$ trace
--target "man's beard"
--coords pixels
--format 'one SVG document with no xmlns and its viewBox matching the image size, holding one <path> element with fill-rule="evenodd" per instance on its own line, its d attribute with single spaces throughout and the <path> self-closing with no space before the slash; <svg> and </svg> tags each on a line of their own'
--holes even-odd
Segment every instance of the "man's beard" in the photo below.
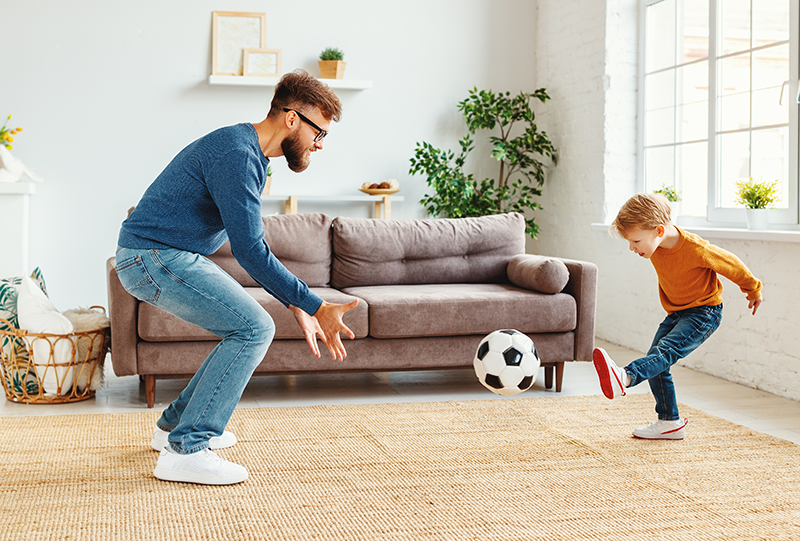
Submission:
<svg viewBox="0 0 800 541">
<path fill-rule="evenodd" d="M 304 171 L 310 163 L 310 158 L 307 153 L 308 148 L 304 146 L 300 136 L 299 129 L 285 138 L 281 143 L 281 148 L 287 161 L 287 164 L 291 171 L 298 173 Z"/>
</svg>

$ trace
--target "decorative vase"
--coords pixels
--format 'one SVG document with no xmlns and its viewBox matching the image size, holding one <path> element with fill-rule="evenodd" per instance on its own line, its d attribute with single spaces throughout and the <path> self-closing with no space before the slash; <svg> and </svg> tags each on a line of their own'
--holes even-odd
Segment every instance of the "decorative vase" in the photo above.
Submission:
<svg viewBox="0 0 800 541">
<path fill-rule="evenodd" d="M 262 194 L 265 195 L 269 195 L 271 187 L 272 177 L 270 176 L 272 175 L 268 176 Z"/>
<path fill-rule="evenodd" d="M 768 209 L 759 209 L 745 208 L 746 214 L 747 224 L 748 230 L 764 230 L 768 229 Z"/>
<path fill-rule="evenodd" d="M 681 202 L 670 202 L 672 224 L 677 223 L 678 216 L 681 216 L 682 210 L 681 206 Z"/>
<path fill-rule="evenodd" d="M 324 79 L 343 79 L 346 63 L 347 62 L 335 60 L 325 60 L 318 61 L 321 77 Z"/>
</svg>

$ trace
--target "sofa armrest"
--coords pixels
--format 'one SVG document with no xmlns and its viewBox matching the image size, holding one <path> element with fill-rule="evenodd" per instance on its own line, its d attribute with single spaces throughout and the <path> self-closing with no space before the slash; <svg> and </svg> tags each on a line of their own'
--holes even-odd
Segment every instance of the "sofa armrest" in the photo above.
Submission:
<svg viewBox="0 0 800 541">
<path fill-rule="evenodd" d="M 577 309 L 577 324 L 575 332 L 575 345 L 574 360 L 581 361 L 591 361 L 594 344 L 596 300 L 597 296 L 597 280 L 598 270 L 596 265 L 590 262 L 557 258 L 564 262 L 567 267 L 570 276 L 564 292 L 570 294 L 576 299 Z"/>
<path fill-rule="evenodd" d="M 138 375 L 137 345 L 138 341 L 137 318 L 138 300 L 126 291 L 119 280 L 115 269 L 116 257 L 109 258 L 106 266 L 109 312 L 109 316 L 111 324 L 111 354 L 114 371 L 117 376 Z"/>
</svg>

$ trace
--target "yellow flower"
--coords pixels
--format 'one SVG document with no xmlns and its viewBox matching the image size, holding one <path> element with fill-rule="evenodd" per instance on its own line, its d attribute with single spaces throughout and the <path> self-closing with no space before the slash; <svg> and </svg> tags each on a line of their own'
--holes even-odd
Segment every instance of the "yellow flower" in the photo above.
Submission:
<svg viewBox="0 0 800 541">
<path fill-rule="evenodd" d="M 8 142 L 13 142 L 14 140 L 14 138 L 10 136 L 7 136 L 6 139 Z"/>
</svg>

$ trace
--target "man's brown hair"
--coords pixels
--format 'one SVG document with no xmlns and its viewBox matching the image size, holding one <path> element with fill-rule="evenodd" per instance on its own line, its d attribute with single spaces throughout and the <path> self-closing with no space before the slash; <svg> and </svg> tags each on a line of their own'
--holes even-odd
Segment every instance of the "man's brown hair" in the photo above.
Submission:
<svg viewBox="0 0 800 541">
<path fill-rule="evenodd" d="M 333 91 L 328 86 L 312 76 L 306 70 L 298 69 L 284 75 L 276 85 L 270 109 L 269 116 L 274 117 L 283 113 L 284 108 L 294 109 L 304 113 L 309 113 L 315 108 L 319 109 L 323 117 L 330 121 L 339 121 L 341 117 L 341 104 L 339 99 Z"/>
<path fill-rule="evenodd" d="M 655 229 L 658 225 L 671 223 L 671 206 L 666 197 L 660 194 L 639 193 L 630 198 L 622 207 L 611 225 L 611 229 L 623 235 L 634 229 Z"/>
</svg>

